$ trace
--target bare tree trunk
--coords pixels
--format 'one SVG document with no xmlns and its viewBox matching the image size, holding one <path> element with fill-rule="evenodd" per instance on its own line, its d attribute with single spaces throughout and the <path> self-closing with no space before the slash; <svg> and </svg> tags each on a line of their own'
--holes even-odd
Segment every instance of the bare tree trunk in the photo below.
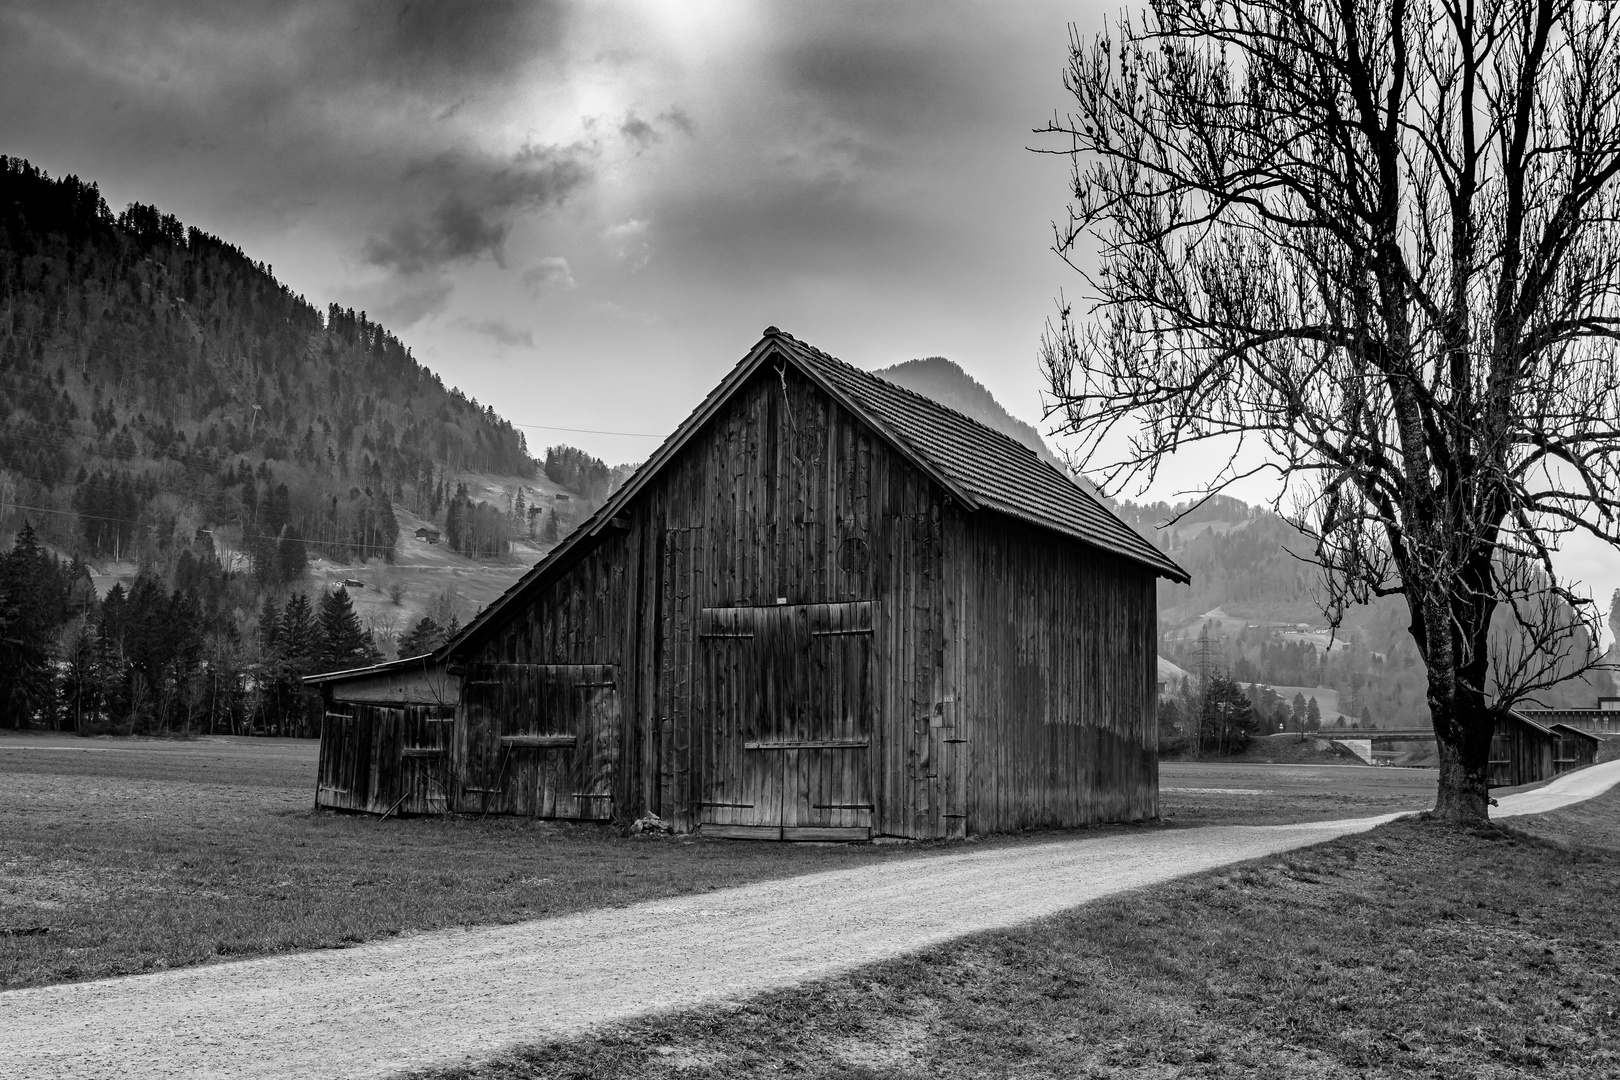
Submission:
<svg viewBox="0 0 1620 1080">
<path fill-rule="evenodd" d="M 1482 823 L 1489 817 L 1488 769 L 1490 733 L 1494 725 L 1482 700 L 1468 703 L 1454 694 L 1450 702 L 1437 701 L 1432 682 L 1429 697 L 1439 759 L 1439 779 L 1433 817 L 1446 821 Z M 1466 714 L 1477 709 L 1475 716 Z"/>
<path fill-rule="evenodd" d="M 1465 651 L 1472 658 L 1459 665 L 1458 654 L 1465 652 L 1452 634 L 1431 634 L 1430 643 L 1440 637 L 1448 646 L 1445 658 L 1425 656 L 1429 671 L 1427 694 L 1439 757 L 1439 780 L 1433 816 L 1446 821 L 1482 823 L 1489 817 L 1489 753 L 1496 717 L 1484 690 L 1489 669 L 1488 634 L 1478 628 L 1489 625 L 1492 604 L 1482 603 L 1479 610 L 1447 615 L 1447 624 L 1472 626 L 1474 639 Z"/>
</svg>

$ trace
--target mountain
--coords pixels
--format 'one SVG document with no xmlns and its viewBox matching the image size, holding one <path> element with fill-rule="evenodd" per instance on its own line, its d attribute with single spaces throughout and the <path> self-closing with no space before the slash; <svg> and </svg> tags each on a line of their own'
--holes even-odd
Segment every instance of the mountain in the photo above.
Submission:
<svg viewBox="0 0 1620 1080">
<path fill-rule="evenodd" d="M 292 537 L 309 551 L 344 557 L 388 554 L 397 530 L 392 503 L 440 512 L 459 470 L 532 477 L 536 468 L 519 431 L 421 366 L 398 338 L 360 311 L 315 307 L 234 246 L 140 203 L 113 214 L 94 185 L 71 176 L 53 179 L 19 158 L 0 158 L 0 481 L 7 506 L 27 506 L 43 541 L 93 557 L 152 559 L 172 536 L 218 527 L 260 568 L 279 539 Z"/>
<path fill-rule="evenodd" d="M 874 371 L 875 375 L 942 404 L 1007 435 L 1031 448 L 1044 459 L 1067 471 L 1035 428 L 1008 413 L 985 387 L 970 376 L 959 366 L 946 358 L 937 356 L 908 361 L 891 367 Z"/>
<path fill-rule="evenodd" d="M 201 731 L 309 733 L 319 721 L 321 703 L 300 685 L 299 676 L 393 654 L 401 637 L 424 641 L 423 615 L 439 635 L 501 592 L 598 501 L 623 474 L 569 447 L 552 447 L 542 468 L 515 427 L 417 362 L 404 342 L 362 311 L 312 305 L 237 247 L 145 204 L 113 213 L 93 183 L 71 176 L 53 178 L 24 160 L 0 156 L 0 533 L 13 541 L 0 555 L 0 725 L 131 732 Z"/>
</svg>

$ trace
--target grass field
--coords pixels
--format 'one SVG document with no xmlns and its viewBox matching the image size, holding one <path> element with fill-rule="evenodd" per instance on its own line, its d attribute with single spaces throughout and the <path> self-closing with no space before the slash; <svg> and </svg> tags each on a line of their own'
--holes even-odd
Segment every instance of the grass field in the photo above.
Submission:
<svg viewBox="0 0 1620 1080">
<path fill-rule="evenodd" d="M 1620 788 L 1591 802 L 1505 827 L 1466 830 L 1406 819 L 1358 836 L 1092 904 L 1020 929 L 977 936 L 836 978 L 727 1005 L 622 1024 L 589 1038 L 533 1047 L 481 1065 L 418 1074 L 442 1080 L 797 1076 L 868 1080 L 915 1077 L 1606 1077 L 1620 1076 L 1620 921 L 1612 901 L 1620 887 Z"/>
<path fill-rule="evenodd" d="M 387 821 L 311 810 L 315 744 L 296 740 L 214 739 L 185 742 L 7 736 L 0 739 L 0 926 L 0 989 L 129 973 L 293 950 L 337 947 L 405 932 L 502 923 L 670 895 L 696 893 L 743 882 L 925 853 L 930 846 L 803 846 L 625 838 L 602 826 L 470 817 Z"/>
<path fill-rule="evenodd" d="M 958 850 L 958 844 L 814 846 L 621 837 L 611 828 L 472 816 L 388 821 L 311 810 L 316 746 L 309 741 L 214 738 L 189 742 L 6 734 L 0 743 L 0 932 L 0 975 L 1 989 L 353 943 L 449 926 L 497 924 L 857 864 Z M 1083 835 L 1215 823 L 1279 823 L 1423 808 L 1432 796 L 1433 774 L 1387 770 L 1199 764 L 1164 766 L 1163 824 L 1084 830 Z M 1022 837 L 993 837 L 975 843 L 1020 843 Z"/>
</svg>

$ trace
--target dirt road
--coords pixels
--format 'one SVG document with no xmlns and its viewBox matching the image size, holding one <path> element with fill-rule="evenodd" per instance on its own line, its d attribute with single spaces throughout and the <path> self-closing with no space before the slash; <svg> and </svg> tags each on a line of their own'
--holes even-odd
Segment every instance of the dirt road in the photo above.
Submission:
<svg viewBox="0 0 1620 1080">
<path fill-rule="evenodd" d="M 545 1040 L 648 1011 L 684 1007 L 817 978 L 968 933 L 1025 922 L 1105 895 L 1370 829 L 1392 815 L 1283 826 L 1229 826 L 1067 840 L 830 872 L 512 926 L 412 936 L 380 944 L 0 994 L 0 1077 L 383 1077 L 406 1067 L 488 1055 L 510 1044 Z M 1536 791 L 1504 798 L 1496 816 L 1540 812 L 1591 797 L 1620 780 L 1619 761 L 1581 771 Z"/>
</svg>

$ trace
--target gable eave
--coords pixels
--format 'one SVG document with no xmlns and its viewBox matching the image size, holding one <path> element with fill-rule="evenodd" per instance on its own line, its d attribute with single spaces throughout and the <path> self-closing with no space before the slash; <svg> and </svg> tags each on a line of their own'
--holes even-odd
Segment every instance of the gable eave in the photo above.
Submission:
<svg viewBox="0 0 1620 1080">
<path fill-rule="evenodd" d="M 616 492 L 554 549 L 432 656 L 445 661 L 474 645 L 501 624 L 503 615 L 530 593 L 536 591 L 585 552 L 611 523 L 664 469 L 702 429 L 773 356 L 781 358 L 888 443 L 910 463 L 970 510 L 978 508 L 978 501 L 939 470 L 879 417 L 823 378 L 812 365 L 799 360 L 793 353 L 794 339 L 771 327 L 744 357 Z"/>
</svg>

